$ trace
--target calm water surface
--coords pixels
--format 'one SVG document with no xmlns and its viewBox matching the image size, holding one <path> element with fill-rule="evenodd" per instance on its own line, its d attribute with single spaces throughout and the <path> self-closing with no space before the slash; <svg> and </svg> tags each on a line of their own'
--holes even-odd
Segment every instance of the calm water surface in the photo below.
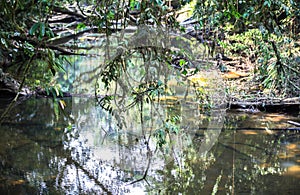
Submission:
<svg viewBox="0 0 300 195">
<path fill-rule="evenodd" d="M 42 98 L 34 98 L 21 102 L 13 107 L 9 114 L 5 117 L 0 127 L 0 194 L 255 194 L 300 194 L 300 135 L 298 131 L 287 129 L 293 127 L 286 122 L 290 120 L 300 122 L 299 114 L 290 115 L 279 113 L 264 113 L 250 114 L 226 111 L 225 109 L 207 109 L 207 95 L 213 97 L 214 103 L 221 103 L 225 101 L 224 91 L 225 87 L 213 71 L 206 70 L 204 74 L 178 82 L 174 69 L 165 69 L 166 65 L 160 67 L 157 58 L 148 61 L 149 66 L 138 66 L 139 63 L 127 67 L 125 77 L 111 85 L 111 90 L 104 93 L 104 89 L 99 87 L 97 93 L 102 96 L 114 92 L 118 93 L 113 101 L 112 113 L 106 110 L 92 97 L 101 71 L 106 69 L 100 66 L 103 61 L 103 51 L 93 50 L 94 54 L 102 54 L 97 57 L 82 57 L 76 56 L 69 59 L 73 66 L 66 66 L 67 74 L 60 78 L 62 89 L 75 93 L 79 97 L 65 98 L 66 108 L 56 116 L 52 99 Z M 152 81 L 166 82 L 168 88 L 165 93 L 153 102 L 134 104 L 138 97 L 124 96 L 134 90 L 143 89 L 140 85 L 144 80 L 147 88 Z M 4 111 L 7 101 L 1 98 L 0 113 Z M 141 59 L 131 59 L 133 63 Z"/>
<path fill-rule="evenodd" d="M 300 190 L 300 140 L 298 132 L 285 130 L 291 126 L 286 123 L 287 119 L 297 121 L 299 117 L 290 115 L 261 113 L 257 114 L 234 113 L 226 112 L 221 131 L 209 125 L 208 118 L 200 115 L 195 116 L 197 112 L 193 105 L 189 104 L 184 105 L 167 103 L 161 104 L 161 109 L 165 109 L 165 114 L 177 112 L 181 115 L 183 119 L 180 125 L 180 133 L 171 137 L 176 141 L 161 148 L 156 147 L 156 140 L 153 135 L 155 129 L 159 129 L 162 124 L 156 119 L 149 119 L 144 115 L 144 123 L 138 120 L 139 116 L 139 109 L 134 107 L 126 114 L 124 126 L 120 128 L 112 115 L 95 104 L 94 99 L 84 98 L 73 98 L 65 99 L 67 104 L 66 115 L 71 115 L 73 119 L 60 115 L 58 120 L 53 111 L 53 104 L 51 99 L 40 98 L 27 100 L 16 106 L 6 118 L 0 128 L 1 133 L 0 142 L 0 194 L 139 194 L 148 193 L 155 194 L 159 193 L 166 194 L 210 194 L 214 192 L 222 194 L 298 194 Z M 206 140 L 217 135 L 217 139 L 207 152 L 203 152 L 202 147 L 207 147 Z"/>
</svg>

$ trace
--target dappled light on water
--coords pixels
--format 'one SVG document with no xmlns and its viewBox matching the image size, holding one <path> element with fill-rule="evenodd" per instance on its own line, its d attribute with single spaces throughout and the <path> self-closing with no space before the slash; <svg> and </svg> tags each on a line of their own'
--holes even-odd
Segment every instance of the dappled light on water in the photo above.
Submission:
<svg viewBox="0 0 300 195">
<path fill-rule="evenodd" d="M 93 50 L 94 57 L 75 56 L 69 59 L 73 66 L 66 68 L 67 75 L 60 78 L 62 88 L 72 92 L 73 97 L 62 98 L 64 109 L 54 111 L 57 106 L 51 99 L 44 98 L 28 100 L 14 107 L 9 115 L 3 121 L 0 131 L 1 135 L 0 140 L 0 194 L 14 193 L 19 194 L 131 194 L 153 193 L 172 194 L 210 194 L 214 193 L 227 194 L 281 194 L 299 192 L 299 131 L 286 121 L 299 121 L 299 116 L 292 116 L 279 113 L 269 114 L 261 112 L 227 112 L 226 87 L 214 64 L 200 62 L 184 53 L 174 53 L 161 45 L 151 45 L 134 47 L 132 37 L 139 36 L 138 33 L 127 40 L 128 45 L 118 45 L 117 38 L 109 40 L 113 45 Z M 198 47 L 190 44 L 190 52 L 199 54 Z M 181 58 L 178 64 L 167 63 L 174 57 Z M 162 41 L 164 34 L 160 33 L 152 35 Z M 188 45 L 185 39 L 179 40 L 174 38 L 179 44 Z M 114 48 L 108 54 L 104 51 L 110 47 Z M 283 187 L 273 183 L 284 183 Z"/>
<path fill-rule="evenodd" d="M 204 116 L 199 122 L 199 116 L 195 117 L 190 104 L 181 105 L 181 114 L 190 122 L 182 122 L 179 133 L 171 136 L 173 141 L 159 149 L 157 145 L 157 139 L 153 136 L 154 130 L 162 125 L 155 119 L 147 119 L 146 113 L 144 117 L 145 121 L 143 125 L 136 118 L 139 114 L 139 107 L 133 107 L 131 111 L 127 111 L 126 125 L 122 129 L 117 126 L 116 119 L 108 112 L 99 107 L 95 107 L 94 100 L 81 98 L 65 99 L 67 106 L 66 112 L 72 113 L 75 123 L 69 127 L 70 120 L 62 116 L 59 121 L 55 121 L 55 116 L 51 111 L 52 102 L 45 99 L 30 100 L 16 107 L 9 118 L 1 127 L 1 179 L 0 190 L 2 194 L 7 192 L 20 193 L 81 193 L 85 194 L 96 193 L 129 194 L 149 192 L 159 192 L 170 193 L 189 192 L 210 193 L 215 185 L 217 178 L 221 178 L 217 188 L 220 193 L 232 192 L 239 193 L 293 193 L 299 191 L 299 136 L 296 132 L 290 131 L 273 130 L 275 134 L 266 134 L 263 128 L 264 121 L 258 126 L 248 125 L 257 123 L 257 116 L 250 114 L 243 114 L 239 115 L 227 113 L 222 131 L 218 137 L 218 140 L 206 154 L 200 154 L 202 145 L 208 137 L 204 134 L 209 124 Z M 271 184 L 279 181 L 285 183 L 285 187 L 277 187 Z M 298 119 L 291 116 L 282 116 L 283 120 Z M 276 124 L 270 120 L 269 125 L 276 128 Z M 263 119 L 265 114 L 259 114 Z M 265 185 L 263 189 L 258 188 Z"/>
</svg>

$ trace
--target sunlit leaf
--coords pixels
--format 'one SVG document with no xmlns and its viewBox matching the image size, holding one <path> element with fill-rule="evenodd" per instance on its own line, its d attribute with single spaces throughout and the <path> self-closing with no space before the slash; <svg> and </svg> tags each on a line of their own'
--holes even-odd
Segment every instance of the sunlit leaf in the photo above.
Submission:
<svg viewBox="0 0 300 195">
<path fill-rule="evenodd" d="M 60 107 L 63 109 L 65 108 L 66 104 L 64 100 L 59 100 Z"/>
<path fill-rule="evenodd" d="M 180 59 L 179 62 L 180 67 L 181 66 L 185 65 L 186 61 L 184 59 Z"/>
<path fill-rule="evenodd" d="M 76 28 L 78 30 L 82 30 L 86 28 L 86 25 L 83 23 L 79 23 Z"/>
</svg>

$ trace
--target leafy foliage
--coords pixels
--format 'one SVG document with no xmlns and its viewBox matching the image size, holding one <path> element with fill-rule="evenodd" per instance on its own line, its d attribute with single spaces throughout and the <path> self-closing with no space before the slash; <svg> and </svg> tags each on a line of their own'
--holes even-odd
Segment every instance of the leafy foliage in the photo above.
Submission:
<svg viewBox="0 0 300 195">
<path fill-rule="evenodd" d="M 1 45 L 0 49 L 1 67 L 5 72 L 9 72 L 16 77 L 23 77 L 27 79 L 26 85 L 33 87 L 38 83 L 42 83 L 45 85 L 51 82 L 51 77 L 48 72 L 51 72 L 53 76 L 57 72 L 62 70 L 63 63 L 63 57 L 58 54 L 50 45 L 46 45 L 47 41 L 55 36 L 53 31 L 48 22 L 48 14 L 51 14 L 54 4 L 52 1 L 22 1 L 24 2 L 16 1 L 1 1 L 0 5 L 4 11 L 0 13 L 2 21 L 0 23 L 2 31 L 0 33 Z"/>
<path fill-rule="evenodd" d="M 224 48 L 224 52 L 230 55 L 237 54 L 248 58 L 259 66 L 255 70 L 257 79 L 261 81 L 264 88 L 275 91 L 274 95 L 293 96 L 298 95 L 300 82 L 296 75 L 299 74 L 299 67 L 296 62 L 299 55 L 299 44 L 297 40 L 299 40 L 299 3 L 295 1 L 280 0 L 274 1 L 265 0 L 263 1 L 221 1 L 215 0 L 213 1 L 198 1 L 195 8 L 194 17 L 199 21 L 200 27 L 203 31 L 209 31 L 214 33 L 212 37 L 220 46 Z M 224 30 L 227 36 L 225 41 L 218 39 L 217 32 Z M 281 93 L 283 88 L 285 93 Z"/>
<path fill-rule="evenodd" d="M 168 143 L 170 143 L 172 139 L 170 138 L 171 134 L 178 134 L 179 132 L 179 128 L 177 124 L 180 120 L 180 117 L 178 116 L 173 116 L 173 117 L 166 119 L 165 124 L 164 122 L 164 127 L 161 128 L 156 130 L 154 133 L 154 137 L 157 139 L 157 145 L 160 147 L 162 147 Z"/>
<path fill-rule="evenodd" d="M 0 16 L 2 30 L 0 34 L 1 44 L 0 54 L 1 58 L 1 68 L 6 72 L 10 72 L 16 75 L 28 75 L 33 63 L 35 67 L 46 66 L 52 74 L 61 70 L 62 61 L 58 58 L 62 54 L 66 54 L 62 50 L 49 44 L 53 39 L 58 37 L 49 21 L 53 14 L 66 13 L 78 17 L 77 30 L 84 30 L 92 26 L 96 26 L 100 32 L 105 32 L 108 36 L 116 29 L 123 29 L 130 25 L 138 25 L 142 24 L 175 27 L 180 26 L 175 17 L 175 10 L 190 2 L 189 0 L 168 2 L 155 0 L 147 1 L 138 1 L 134 0 L 126 1 L 103 1 L 99 2 L 92 0 L 83 2 L 79 1 L 51 1 L 40 0 L 36 1 L 2 1 L 0 5 L 3 9 Z M 215 40 L 214 47 L 219 44 L 223 47 L 227 46 L 225 52 L 229 51 L 255 53 L 259 59 L 258 74 L 266 88 L 275 88 L 292 87 L 297 91 L 298 82 L 293 75 L 298 72 L 295 61 L 299 48 L 297 41 L 299 37 L 299 3 L 295 1 L 281 0 L 272 1 L 268 0 L 260 1 L 224 1 L 214 0 L 212 1 L 197 1 L 194 10 L 194 16 L 199 22 L 198 28 L 206 35 L 205 39 Z M 218 35 L 220 31 L 225 31 L 228 38 L 236 42 L 223 43 Z M 106 77 L 114 77 L 121 67 L 116 67 L 115 71 L 107 72 Z M 67 6 L 75 5 L 76 9 L 73 13 Z M 29 68 L 23 66 L 26 61 L 30 61 Z M 44 84 L 50 81 L 45 79 Z M 257 33 L 251 37 L 252 32 Z M 283 51 L 288 47 L 288 51 Z M 287 89 L 287 93 L 292 92 Z"/>
</svg>

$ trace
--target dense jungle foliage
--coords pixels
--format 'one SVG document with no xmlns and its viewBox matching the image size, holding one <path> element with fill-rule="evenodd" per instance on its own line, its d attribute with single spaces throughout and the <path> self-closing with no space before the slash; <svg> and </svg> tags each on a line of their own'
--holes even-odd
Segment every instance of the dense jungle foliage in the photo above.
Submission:
<svg viewBox="0 0 300 195">
<path fill-rule="evenodd" d="M 1 92 L 9 92 L 8 78 L 4 75 L 8 75 L 21 83 L 17 86 L 19 91 L 25 86 L 34 89 L 38 87 L 44 88 L 55 96 L 61 94 L 60 87 L 55 80 L 56 73 L 63 71 L 63 65 L 66 61 L 65 55 L 80 55 L 65 44 L 69 41 L 75 39 L 86 32 L 95 32 L 109 35 L 114 32 L 133 26 L 143 25 L 156 26 L 167 28 L 177 28 L 184 31 L 185 27 L 177 20 L 182 12 L 189 12 L 195 20 L 197 30 L 204 32 L 202 42 L 211 48 L 213 57 L 221 50 L 222 55 L 242 57 L 254 64 L 252 81 L 257 83 L 260 90 L 266 90 L 275 96 L 299 96 L 300 88 L 299 72 L 300 52 L 299 32 L 300 20 L 299 2 L 292 0 L 259 0 L 249 1 L 243 0 L 235 1 L 205 0 L 201 1 L 179 0 L 170 1 L 158 0 L 124 0 L 120 1 L 114 0 L 105 1 L 93 0 L 65 0 L 61 1 L 49 0 L 0 1 L 1 10 L 0 15 L 0 57 L 1 79 Z M 182 9 L 187 3 L 192 7 L 186 11 Z M 107 82 L 114 79 L 108 75 Z M 221 31 L 224 38 L 218 37 Z"/>
<path fill-rule="evenodd" d="M 188 189 L 202 189 L 205 185 L 213 190 L 212 195 L 223 187 L 236 189 L 230 185 L 250 186 L 253 193 L 258 193 L 257 188 L 272 188 L 273 183 L 279 183 L 286 187 L 281 190 L 288 193 L 289 185 L 284 185 L 280 176 L 268 186 L 259 178 L 268 174 L 272 178 L 277 174 L 281 176 L 286 168 L 280 168 L 277 151 L 291 163 L 290 155 L 284 152 L 288 149 L 296 159 L 298 131 L 287 128 L 285 122 L 291 118 L 272 114 L 266 116 L 256 115 L 248 120 L 247 115 L 232 114 L 225 118 L 225 109 L 214 110 L 211 96 L 218 105 L 227 105 L 227 97 L 248 100 L 255 96 L 255 101 L 277 99 L 295 97 L 299 102 L 300 94 L 300 3 L 295 0 L 226 0 L 60 0 L 2 0 L 0 6 L 0 97 L 15 97 L 15 102 L 20 95 L 30 96 L 36 94 L 53 97 L 53 104 L 34 101 L 25 102 L 9 119 L 3 116 L 9 112 L 9 106 L 0 117 L 0 123 L 13 124 L 12 128 L 2 130 L 8 135 L 3 137 L 3 154 L 10 150 L 12 154 L 6 162 L 2 160 L 1 168 L 6 166 L 8 171 L 4 175 L 13 179 L 11 172 L 20 172 L 11 164 L 19 164 L 26 177 L 23 164 L 29 167 L 33 159 L 37 167 L 43 169 L 41 161 L 51 165 L 51 177 L 47 177 L 46 181 L 62 180 L 62 186 L 70 183 L 67 171 L 61 167 L 77 167 L 106 192 L 106 187 L 117 188 L 123 178 L 127 186 L 145 180 L 146 188 L 152 189 L 145 177 L 154 177 L 150 183 L 156 182 L 159 190 L 167 187 L 166 192 L 184 192 Z M 173 74 L 188 81 L 188 74 L 195 74 L 185 58 L 190 50 L 173 51 L 152 45 L 138 44 L 153 39 L 164 45 L 164 33 L 169 29 L 176 29 L 182 36 L 189 35 L 194 39 L 184 42 L 202 47 L 203 53 L 199 62 L 201 66 L 207 62 L 217 68 L 218 80 L 214 76 L 200 75 L 197 79 L 220 89 L 211 89 L 217 94 L 213 97 L 203 87 L 192 86 L 197 97 L 183 103 L 162 95 L 167 94 L 167 81 L 159 78 Z M 98 173 L 85 169 L 85 165 L 98 169 L 100 164 L 98 159 L 89 158 L 94 154 L 76 139 L 81 136 L 86 143 L 88 135 L 95 137 L 104 135 L 100 138 L 124 145 L 125 150 L 120 150 L 124 157 L 124 162 L 139 159 L 138 163 L 146 167 L 143 171 L 124 168 L 124 173 L 129 173 L 115 183 L 97 183 Z M 68 90 L 60 81 L 66 74 L 67 68 L 73 66 L 75 73 L 82 64 L 89 66 L 93 63 L 98 63 L 83 72 L 77 82 L 69 78 L 65 79 L 71 85 L 88 83 L 91 89 L 78 90 L 80 98 L 56 98 L 67 95 Z M 166 165 L 160 173 L 164 179 L 156 181 L 156 175 L 150 173 L 150 163 L 154 164 L 155 157 L 152 153 L 162 152 Z M 167 144 L 173 147 L 173 136 L 178 134 L 187 142 L 178 145 L 179 151 L 188 151 L 181 159 L 186 158 L 186 164 L 177 162 L 176 153 L 170 155 Z M 117 40 L 122 44 L 118 47 L 111 47 L 109 41 L 121 38 L 123 32 L 135 33 L 139 26 L 146 27 L 134 36 L 135 40 L 123 39 Z M 220 150 L 206 159 L 202 155 L 211 149 L 217 140 L 226 140 L 216 145 Z M 232 80 L 222 76 L 230 72 L 233 77 L 239 75 L 228 69 L 243 70 L 244 76 Z M 155 71 L 149 72 L 151 60 L 161 62 L 165 67 L 157 66 Z M 99 61 L 90 59 L 97 51 L 87 52 L 92 48 L 97 48 L 102 52 L 107 49 L 107 53 L 96 54 Z M 210 166 L 219 177 L 213 179 L 206 177 Z M 154 150 L 150 149 L 149 139 L 152 135 L 158 147 Z M 162 107 L 151 106 L 152 100 L 165 101 Z M 37 158 L 41 152 L 59 160 L 49 162 L 48 156 Z M 108 93 L 117 89 L 121 91 L 112 95 L 102 96 L 102 90 Z M 131 129 L 139 130 L 141 128 L 141 136 L 131 134 Z M 251 107 L 241 110 L 252 114 L 257 111 Z M 16 125 L 27 127 L 23 132 L 15 130 Z M 132 55 L 138 56 L 141 63 L 133 63 Z M 112 171 L 119 164 L 109 165 L 109 178 Z M 299 174 L 299 166 L 295 163 L 293 175 Z M 95 108 L 95 101 L 89 97 L 95 97 L 101 109 Z M 246 120 L 245 129 L 236 127 Z M 14 138 L 12 144 L 6 141 L 7 137 Z M 50 118 L 47 112 L 52 108 L 54 112 Z M 40 177 L 34 169 L 32 178 Z M 180 177 L 175 178 L 173 172 L 168 170 L 175 170 Z M 133 97 L 125 100 L 125 92 Z M 49 147 L 45 144 L 47 139 L 52 140 Z M 127 69 L 135 71 L 130 75 L 126 73 Z M 80 96 L 82 91 L 88 91 L 86 96 Z M 168 98 L 173 101 L 171 106 L 167 104 Z M 126 138 L 134 143 L 126 145 Z M 30 112 L 30 117 L 20 120 Z M 234 156 L 227 155 L 229 151 L 233 151 Z M 109 104 L 114 101 L 122 106 Z M 136 155 L 135 151 L 139 151 L 142 158 Z M 212 162 L 220 159 L 217 166 Z M 78 182 L 79 188 L 86 184 Z M 244 162 L 250 163 L 249 167 L 244 166 Z M 151 29 L 156 29 L 155 33 L 151 35 Z M 77 55 L 90 57 L 75 58 Z M 181 121 L 182 116 L 186 117 L 186 121 Z M 85 131 L 91 134 L 79 134 Z M 34 156 L 28 156 L 29 150 Z M 182 96 L 187 96 L 183 89 Z M 68 144 L 74 141 L 77 145 Z M 159 33 L 160 28 L 166 30 Z M 236 131 L 246 129 L 251 131 Z M 75 177 L 79 182 L 81 177 Z M 69 180 L 64 184 L 64 178 Z M 214 187 L 211 181 L 216 181 Z M 97 164 L 88 164 L 93 161 Z"/>
</svg>

